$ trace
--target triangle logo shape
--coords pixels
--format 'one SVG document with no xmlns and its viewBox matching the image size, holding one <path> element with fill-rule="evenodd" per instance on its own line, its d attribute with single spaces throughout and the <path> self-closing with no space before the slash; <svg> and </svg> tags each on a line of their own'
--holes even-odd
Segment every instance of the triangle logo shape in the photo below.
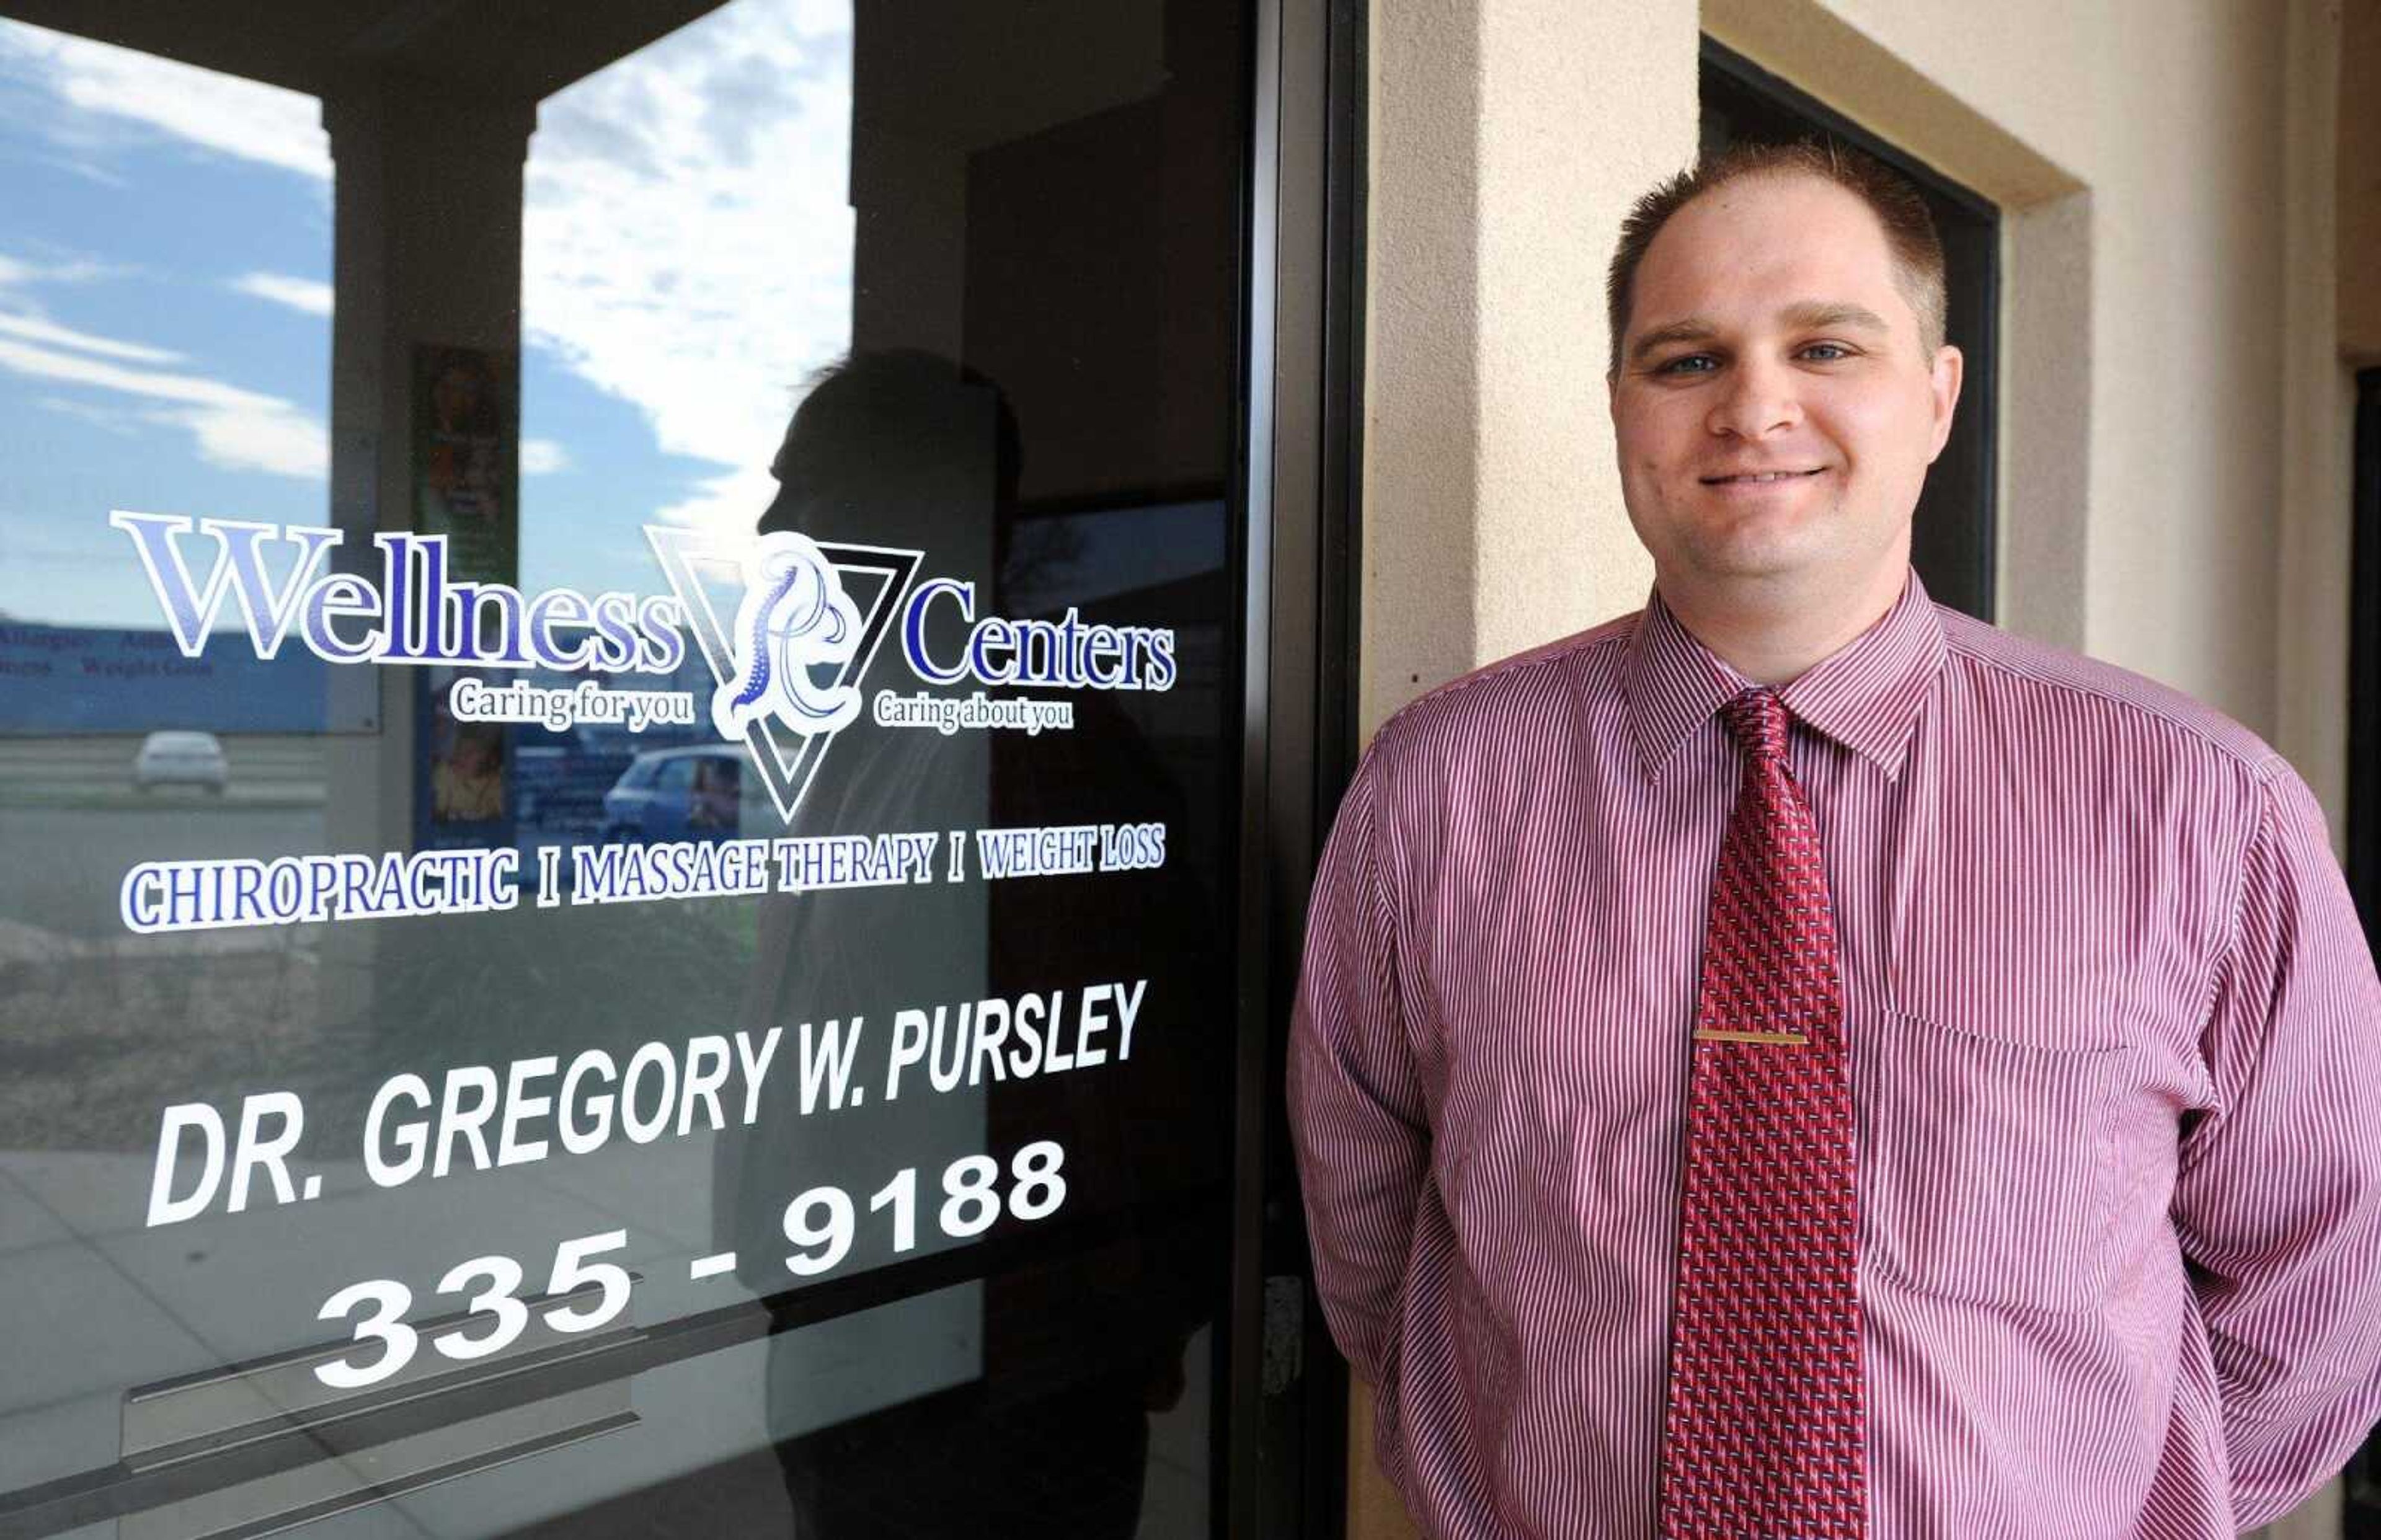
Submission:
<svg viewBox="0 0 2381 1540">
<path fill-rule="evenodd" d="M 750 539 L 726 539 L 680 526 L 647 526 L 644 532 L 669 584 L 686 612 L 688 625 L 715 682 L 725 685 L 735 669 L 735 653 L 727 629 L 745 593 L 744 560 Z M 859 641 L 831 678 L 815 677 L 812 682 L 824 689 L 861 685 L 923 562 L 919 550 L 822 542 L 817 544 L 862 617 Z M 744 724 L 743 744 L 782 818 L 789 825 L 837 733 L 800 734 L 765 713 Z"/>
</svg>

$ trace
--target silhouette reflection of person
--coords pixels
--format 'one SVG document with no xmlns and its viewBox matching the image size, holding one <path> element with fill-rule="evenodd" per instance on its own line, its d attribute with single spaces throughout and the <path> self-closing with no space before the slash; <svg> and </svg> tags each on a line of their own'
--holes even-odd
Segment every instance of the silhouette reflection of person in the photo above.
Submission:
<svg viewBox="0 0 2381 1540">
<path fill-rule="evenodd" d="M 1049 1247 L 971 1282 L 786 1333 L 771 1342 L 769 1415 L 801 1536 L 1129 1536 L 1139 1527 L 1152 1412 L 1180 1398 L 1185 1345 L 1223 1291 L 1225 1231 L 1195 1221 L 1227 1170 L 1231 999 L 1213 948 L 1213 905 L 1178 869 L 928 884 L 775 896 L 763 905 L 758 956 L 740 1025 L 755 1034 L 783 1027 L 782 1060 L 799 1056 L 801 1024 L 861 1017 L 865 1106 L 802 1117 L 790 1065 L 764 1082 L 777 1094 L 751 1129 L 720 1145 L 719 1229 L 748 1285 L 765 1294 L 790 1288 L 782 1211 L 796 1192 L 832 1183 L 864 1203 L 903 1167 L 917 1170 L 918 1252 L 897 1257 L 864 1213 L 841 1277 L 957 1244 L 935 1232 L 949 1163 L 983 1153 L 1007 1166 L 1020 1147 L 1048 1140 L 1065 1150 L 1068 1197 L 1044 1229 L 1004 1217 L 985 1239 L 1021 1235 Z M 760 528 L 799 530 L 821 543 L 922 552 L 919 575 L 973 582 L 977 619 L 1002 609 L 1019 458 L 1018 429 L 997 388 L 943 358 L 901 350 L 860 355 L 828 372 L 798 409 L 774 469 L 782 487 Z M 878 727 L 869 708 L 876 690 L 921 688 L 900 660 L 897 629 L 862 686 L 861 716 L 835 739 L 789 833 L 797 837 L 1163 821 L 1179 828 L 1183 777 L 1103 691 L 987 690 L 1073 701 L 1075 727 L 1039 733 Z M 897 1101 L 880 1094 L 896 1012 L 1144 980 L 1132 1057 L 1090 1068 L 931 1090 L 925 1064 L 910 1067 Z M 938 656 L 957 655 L 967 639 L 954 605 L 941 605 L 929 642 Z M 1121 1239 L 1068 1240 L 1067 1222 L 1105 1217 Z M 876 594 L 856 573 L 848 586 L 865 615 Z"/>
</svg>

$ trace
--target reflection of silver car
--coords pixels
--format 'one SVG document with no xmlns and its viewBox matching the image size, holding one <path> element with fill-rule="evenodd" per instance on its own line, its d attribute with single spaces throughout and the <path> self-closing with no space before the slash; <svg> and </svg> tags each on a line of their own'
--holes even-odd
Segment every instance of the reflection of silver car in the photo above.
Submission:
<svg viewBox="0 0 2381 1540">
<path fill-rule="evenodd" d="M 138 753 L 133 770 L 135 785 L 144 791 L 158 786 L 172 784 L 199 785 L 218 795 L 224 791 L 227 777 L 227 763 L 221 744 L 214 734 L 199 731 L 161 731 L 149 734 Z"/>
</svg>

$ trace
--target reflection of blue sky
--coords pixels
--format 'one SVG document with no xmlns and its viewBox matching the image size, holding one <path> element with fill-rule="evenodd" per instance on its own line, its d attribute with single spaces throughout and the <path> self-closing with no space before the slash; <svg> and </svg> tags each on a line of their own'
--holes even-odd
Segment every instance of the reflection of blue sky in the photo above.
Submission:
<svg viewBox="0 0 2381 1540">
<path fill-rule="evenodd" d="M 106 510 L 126 507 L 314 523 L 327 520 L 331 162 L 312 99 L 3 20 L 0 27 L 0 614 L 54 621 L 147 624 L 156 617 Z M 660 519 L 696 523 L 748 521 L 775 490 L 764 471 L 802 380 L 848 346 L 851 226 L 848 204 L 849 0 L 739 0 L 543 103 L 528 165 L 524 240 L 522 580 L 652 591 L 658 581 L 638 526 Z"/>
<path fill-rule="evenodd" d="M 330 211 L 322 188 L 295 176 L 191 149 L 155 133 L 98 133 L 48 87 L 42 58 L 0 46 L 0 203 L 11 211 L 0 241 L 0 610 L 31 618 L 143 620 L 117 550 L 124 537 L 104 526 L 110 507 L 168 507 L 316 521 L 322 515 L 329 333 L 324 320 L 229 287 L 252 271 L 327 278 Z"/>
</svg>

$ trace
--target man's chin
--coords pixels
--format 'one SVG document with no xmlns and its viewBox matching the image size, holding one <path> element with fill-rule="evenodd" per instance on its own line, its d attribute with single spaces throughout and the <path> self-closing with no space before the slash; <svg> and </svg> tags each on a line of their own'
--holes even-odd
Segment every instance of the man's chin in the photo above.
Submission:
<svg viewBox="0 0 2381 1540">
<path fill-rule="evenodd" d="M 1813 541 L 1786 532 L 1740 532 L 1741 538 L 1699 543 L 1687 553 L 1690 566 L 1699 578 L 1712 582 L 1789 583 L 1824 577 L 1833 565 L 1830 553 Z"/>
<path fill-rule="evenodd" d="M 1824 613 L 1863 602 L 1863 597 L 1888 582 L 1899 592 L 1899 581 L 1908 565 L 1907 549 L 1845 547 L 1840 542 L 1809 538 L 1776 538 L 1703 543 L 1678 553 L 1679 560 L 1660 564 L 1665 579 L 1691 586 L 1705 603 L 1740 602 L 1771 613 Z"/>
</svg>

